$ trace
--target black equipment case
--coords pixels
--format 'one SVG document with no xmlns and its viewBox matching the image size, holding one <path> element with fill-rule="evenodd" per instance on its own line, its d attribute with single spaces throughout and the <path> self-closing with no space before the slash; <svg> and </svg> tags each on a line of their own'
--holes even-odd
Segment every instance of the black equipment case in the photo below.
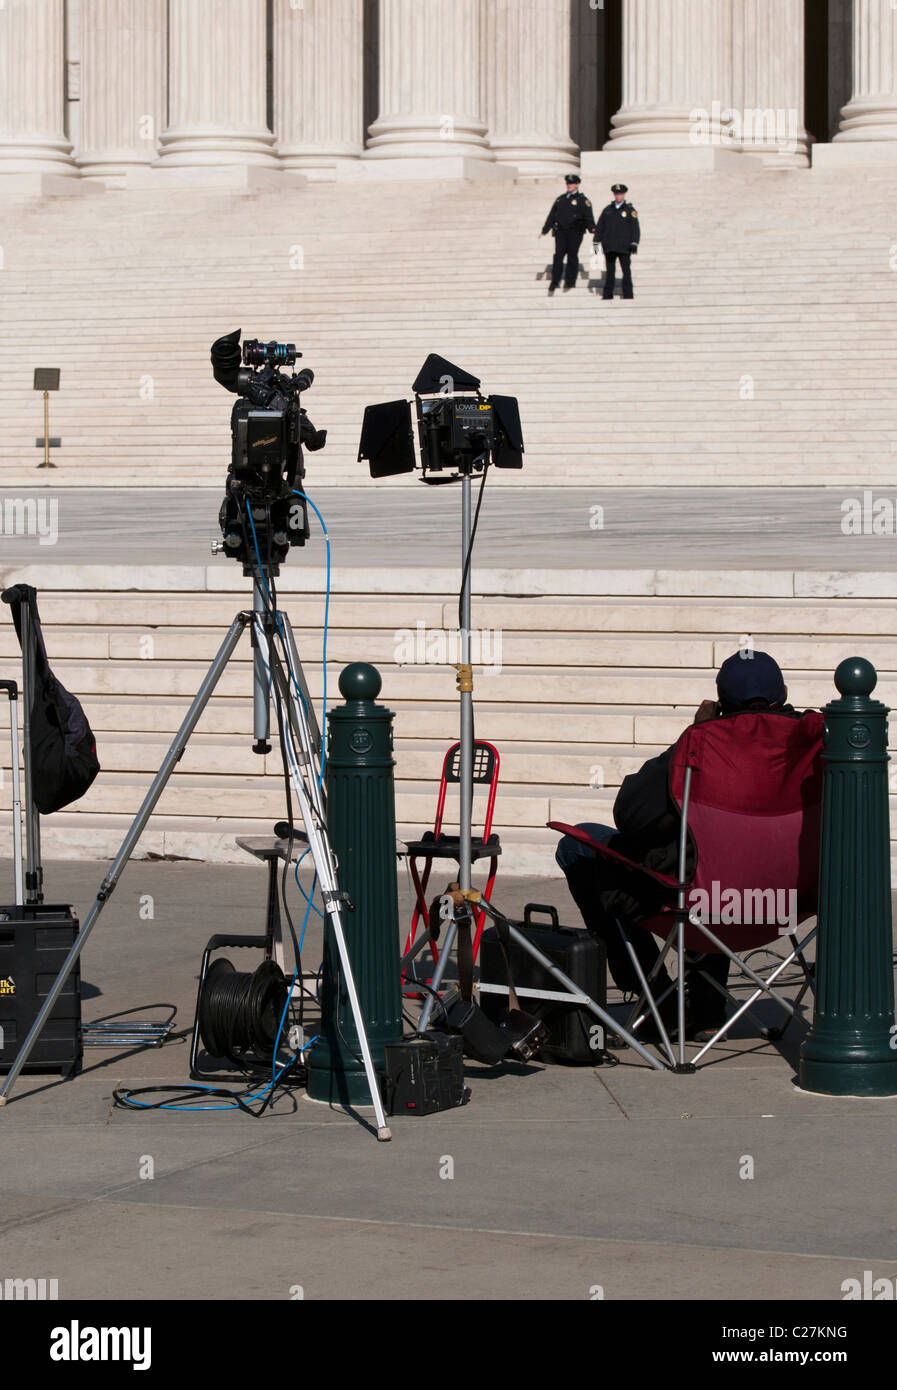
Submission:
<svg viewBox="0 0 897 1390">
<path fill-rule="evenodd" d="M 409 1113 L 420 1115 L 434 1113 L 467 1104 L 471 1092 L 464 1082 L 463 1059 L 463 1039 L 460 1034 L 450 1034 L 434 1030 L 422 1035 L 416 1034 L 404 1038 L 400 1044 L 385 1046 L 385 1074 L 381 1082 L 384 1103 L 389 1115 Z"/>
<path fill-rule="evenodd" d="M 563 987 L 512 938 L 510 946 L 510 959 L 515 985 L 520 993 L 522 1007 L 545 1020 L 552 1036 L 539 1055 L 544 1062 L 595 1065 L 601 1063 L 604 1046 L 604 1029 L 593 1013 L 579 1005 L 535 998 L 525 993 L 527 989 L 562 991 Z M 524 922 L 514 924 L 537 948 L 566 974 L 599 1006 L 606 1007 L 606 953 L 604 944 L 585 930 L 560 926 L 556 908 L 529 903 L 525 908 Z M 496 929 L 490 927 L 483 932 L 480 947 L 480 983 L 506 986 L 507 976 Z M 508 1007 L 506 989 L 499 993 L 480 991 L 480 1002 L 484 1013 L 494 1022 L 499 1022 Z M 532 921 L 533 913 L 548 914 L 551 923 L 536 924 Z"/>
<path fill-rule="evenodd" d="M 0 908 L 0 1074 L 9 1071 L 78 933 L 80 924 L 69 906 L 27 905 Z M 78 1069 L 82 1056 L 79 961 L 75 963 L 23 1071 L 28 1072 L 56 1071 L 70 1076 Z"/>
</svg>

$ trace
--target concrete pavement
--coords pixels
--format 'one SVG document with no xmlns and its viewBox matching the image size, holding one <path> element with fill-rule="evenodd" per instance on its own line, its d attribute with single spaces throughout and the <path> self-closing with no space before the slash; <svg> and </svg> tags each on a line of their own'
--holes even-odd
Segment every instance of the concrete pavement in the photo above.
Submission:
<svg viewBox="0 0 897 1390">
<path fill-rule="evenodd" d="M 897 1281 L 892 1145 L 897 1100 L 838 1100 L 799 1092 L 793 1080 L 802 1024 L 775 1047 L 745 1031 L 694 1076 L 655 1074 L 625 1051 L 616 1067 L 467 1066 L 473 1099 L 466 1108 L 430 1117 L 394 1117 L 392 1144 L 378 1144 L 360 1118 L 311 1103 L 300 1092 L 283 1096 L 261 1120 L 233 1111 L 211 1114 L 124 1111 L 111 1104 L 116 1085 L 182 1084 L 187 1078 L 187 1042 L 181 1038 L 154 1052 L 87 1051 L 84 1072 L 69 1083 L 47 1076 L 24 1076 L 0 1116 L 0 1165 L 5 1176 L 0 1231 L 1 1277 L 57 1278 L 60 1298 L 219 1299 L 316 1299 L 592 1299 L 604 1299 L 841 1300 L 841 1283 L 868 1270 Z M 178 1005 L 177 1028 L 190 1026 L 202 947 L 215 930 L 257 931 L 264 909 L 264 870 L 249 859 L 245 868 L 142 861 L 128 865 L 86 948 L 83 965 L 85 1020 L 164 1001 Z M 72 901 L 83 916 L 108 865 L 82 862 L 46 866 L 47 901 Z M 498 878 L 496 900 L 514 916 L 527 901 L 555 902 L 565 923 L 578 921 L 563 881 Z M 320 943 L 311 927 L 305 968 L 317 966 Z M 408 892 L 400 879 L 402 920 Z"/>
<path fill-rule="evenodd" d="M 474 563 L 477 568 L 552 569 L 746 569 L 897 570 L 897 494 L 889 489 L 673 487 L 520 488 L 490 475 L 478 526 Z M 5 565 L 42 564 L 209 565 L 211 540 L 220 537 L 217 521 L 224 481 L 221 488 L 69 489 L 0 490 L 0 545 Z M 334 566 L 429 566 L 454 570 L 460 566 L 460 491 L 454 487 L 426 487 L 416 478 L 401 477 L 379 486 L 327 487 L 325 468 L 308 479 L 308 492 L 321 511 L 330 533 Z M 312 540 L 305 549 L 294 548 L 287 564 L 324 567 L 320 525 L 311 513 Z M 34 500 L 34 512 L 20 512 L 19 502 Z M 859 534 L 845 534 L 842 525 L 858 527 Z"/>
</svg>

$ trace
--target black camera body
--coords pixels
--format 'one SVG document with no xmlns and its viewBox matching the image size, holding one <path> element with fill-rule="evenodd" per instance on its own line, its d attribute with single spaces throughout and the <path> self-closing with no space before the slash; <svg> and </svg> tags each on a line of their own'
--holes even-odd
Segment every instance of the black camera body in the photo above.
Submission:
<svg viewBox="0 0 897 1390">
<path fill-rule="evenodd" d="M 232 450 L 224 500 L 218 515 L 226 552 L 243 564 L 245 572 L 252 574 L 259 564 L 276 570 L 293 545 L 304 545 L 310 533 L 305 498 L 296 496 L 305 478 L 303 447 L 313 452 L 325 447 L 326 431 L 317 431 L 299 402 L 300 393 L 310 387 L 314 378 L 310 368 L 291 374 L 282 369 L 293 366 L 298 355 L 295 345 L 247 339 L 240 354 L 240 329 L 215 341 L 210 352 L 214 377 L 222 386 L 239 395 L 231 414 Z"/>
</svg>

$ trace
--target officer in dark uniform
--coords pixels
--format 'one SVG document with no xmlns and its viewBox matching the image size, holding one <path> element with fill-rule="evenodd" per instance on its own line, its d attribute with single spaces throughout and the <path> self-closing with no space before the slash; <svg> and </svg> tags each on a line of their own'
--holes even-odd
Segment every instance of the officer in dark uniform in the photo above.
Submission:
<svg viewBox="0 0 897 1390">
<path fill-rule="evenodd" d="M 595 233 L 595 224 L 591 201 L 579 192 L 580 178 L 577 174 L 567 174 L 566 179 L 567 192 L 556 199 L 548 215 L 541 234 L 543 237 L 552 230 L 555 240 L 555 249 L 549 295 L 553 295 L 564 275 L 564 293 L 575 287 L 579 268 L 579 249 L 586 231 Z"/>
<path fill-rule="evenodd" d="M 606 271 L 603 299 L 612 300 L 614 296 L 617 259 L 622 269 L 623 299 L 634 299 L 631 271 L 631 255 L 636 253 L 640 238 L 640 227 L 636 210 L 625 198 L 628 188 L 623 184 L 616 184 L 612 186 L 614 201 L 601 212 L 594 236 L 594 247 L 602 246 L 605 255 Z"/>
</svg>

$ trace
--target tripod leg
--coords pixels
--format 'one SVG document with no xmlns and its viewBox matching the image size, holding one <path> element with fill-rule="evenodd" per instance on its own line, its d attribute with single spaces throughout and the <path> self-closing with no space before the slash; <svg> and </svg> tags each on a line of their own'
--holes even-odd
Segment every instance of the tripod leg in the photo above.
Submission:
<svg viewBox="0 0 897 1390">
<path fill-rule="evenodd" d="M 307 764 L 311 791 L 304 779 L 294 743 L 294 720 L 298 721 L 303 740 L 309 737 L 302 703 L 292 698 L 292 691 L 286 681 L 279 655 L 271 648 L 275 695 L 291 777 L 305 827 L 327 914 L 337 946 L 343 978 L 351 1008 L 366 1078 L 376 1119 L 379 1140 L 388 1141 L 393 1136 L 387 1123 L 341 920 L 339 904 L 341 897 L 338 887 L 335 862 L 324 818 L 314 801 L 314 789 L 318 785 L 313 763 Z"/>
<path fill-rule="evenodd" d="M 436 1002 L 435 997 L 438 991 L 447 966 L 457 931 L 455 921 L 450 921 L 447 926 L 443 946 L 430 983 L 430 988 L 434 993 L 428 993 L 418 1023 L 418 1032 L 422 1034 L 426 1031 Z"/>
<path fill-rule="evenodd" d="M 0 1093 L 0 1105 L 4 1105 L 19 1074 L 25 1064 L 96 921 L 114 889 L 170 777 L 182 755 L 189 739 L 249 619 L 248 614 L 237 615 L 222 644 L 124 840 L 116 858 L 98 890 L 95 900 L 12 1066 Z"/>
<path fill-rule="evenodd" d="M 293 754 L 302 765 L 309 770 L 308 787 L 311 804 L 322 822 L 326 820 L 325 797 L 320 774 L 322 743 L 310 695 L 296 647 L 288 616 L 279 610 L 275 614 L 277 630 L 281 633 L 287 655 L 287 675 L 279 658 L 271 666 L 269 680 L 277 681 L 281 705 L 288 713 L 293 740 Z"/>
<path fill-rule="evenodd" d="M 299 656 L 290 622 L 286 613 L 278 613 L 282 627 L 289 659 L 290 674 L 295 682 L 292 692 L 294 704 L 298 702 L 305 714 L 311 752 L 320 760 L 322 748 L 322 738 Z M 296 694 L 297 688 L 301 695 L 301 700 Z"/>
<path fill-rule="evenodd" d="M 254 613 L 253 636 L 253 719 L 255 743 L 254 751 L 260 754 L 270 752 L 269 738 L 270 734 L 270 674 L 268 652 L 268 637 L 262 622 L 256 619 L 265 612 L 265 597 L 262 591 L 259 578 L 255 578 L 253 584 L 253 609 Z"/>
</svg>

